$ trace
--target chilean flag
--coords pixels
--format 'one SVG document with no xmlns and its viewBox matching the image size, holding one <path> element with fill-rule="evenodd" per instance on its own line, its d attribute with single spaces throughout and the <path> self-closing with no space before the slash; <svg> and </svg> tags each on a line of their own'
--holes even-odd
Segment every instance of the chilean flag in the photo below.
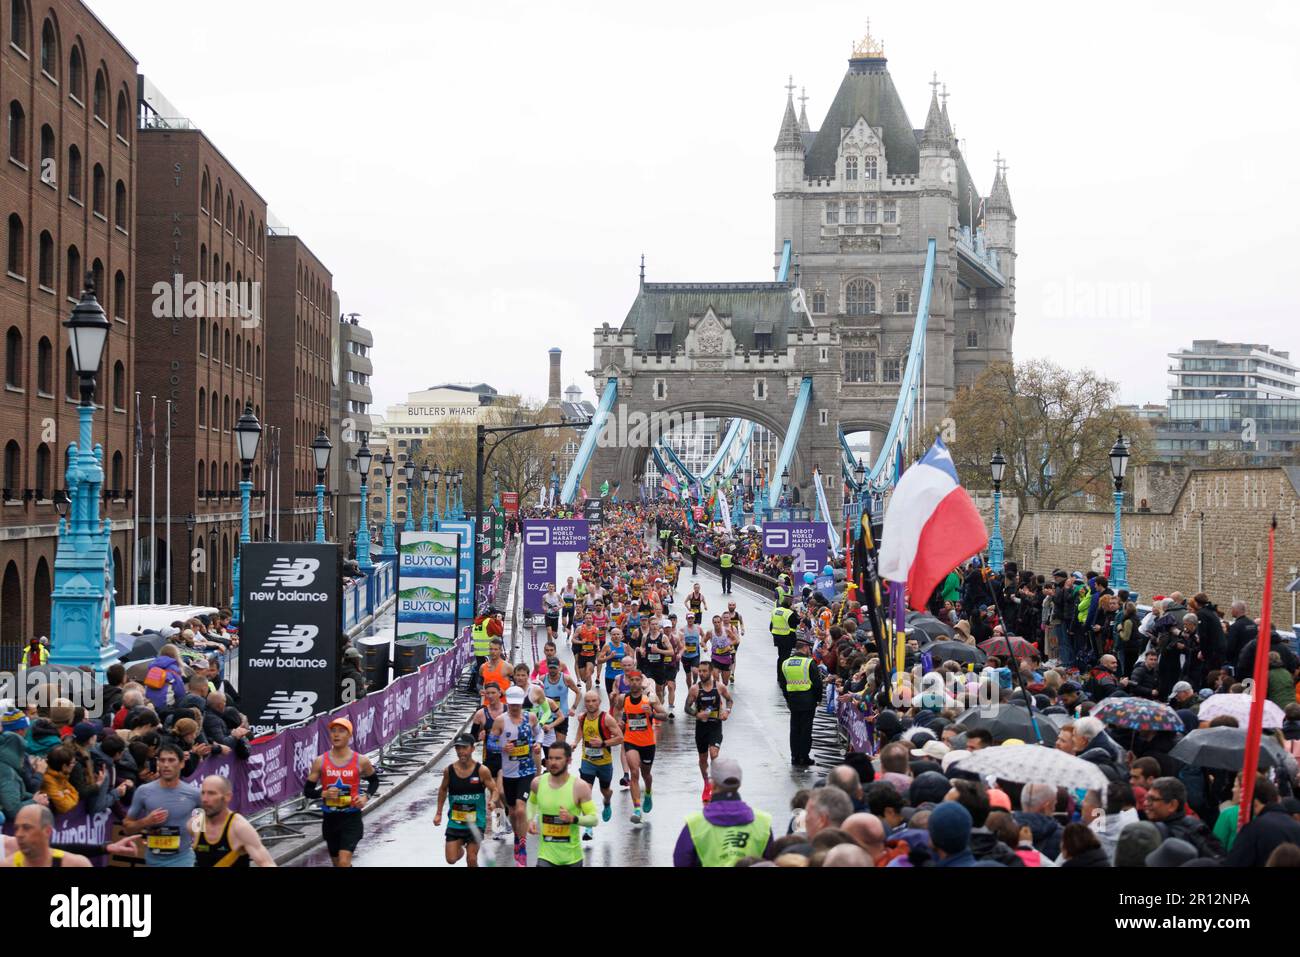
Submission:
<svg viewBox="0 0 1300 957">
<path fill-rule="evenodd" d="M 979 553 L 987 546 L 988 537 L 983 520 L 966 490 L 960 485 L 952 458 L 943 441 L 939 438 L 925 456 L 905 473 L 894 490 L 885 517 L 879 559 L 879 577 L 891 581 L 906 582 L 909 608 L 921 612 L 937 585 L 960 563 Z"/>
</svg>

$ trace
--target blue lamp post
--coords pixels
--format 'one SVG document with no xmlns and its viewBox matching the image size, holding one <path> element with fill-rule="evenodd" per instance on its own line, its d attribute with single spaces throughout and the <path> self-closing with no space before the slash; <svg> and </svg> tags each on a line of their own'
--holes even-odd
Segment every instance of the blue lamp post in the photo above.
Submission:
<svg viewBox="0 0 1300 957">
<path fill-rule="evenodd" d="M 461 521 L 465 520 L 464 500 L 463 493 L 464 469 L 456 469 L 456 520 Z"/>
<path fill-rule="evenodd" d="M 406 494 L 405 522 L 403 528 L 404 532 L 414 532 L 416 528 L 414 520 L 414 481 L 417 470 L 415 465 L 409 459 L 403 471 L 407 482 Z"/>
<path fill-rule="evenodd" d="M 373 454 L 366 443 L 357 453 L 356 460 L 359 474 L 361 479 L 360 496 L 360 516 L 356 537 L 356 558 L 359 568 L 363 571 L 367 571 L 373 567 L 370 551 L 368 494 L 368 480 Z"/>
<path fill-rule="evenodd" d="M 989 544 L 989 561 L 993 573 L 1001 574 L 1004 567 L 1004 547 L 1000 526 L 1000 508 L 1001 486 L 1007 464 L 999 445 L 990 461 L 990 467 L 994 492 L 994 509 L 993 528 Z"/>
<path fill-rule="evenodd" d="M 395 561 L 397 557 L 395 537 L 395 528 L 392 515 L 392 483 L 395 467 L 395 461 L 392 456 L 390 449 L 386 449 L 382 462 L 385 479 L 385 521 L 383 531 L 383 546 L 381 554 L 383 561 Z"/>
<path fill-rule="evenodd" d="M 233 588 L 231 607 L 233 621 L 237 627 L 240 622 L 240 594 L 241 590 L 240 559 L 243 545 L 251 541 L 250 524 L 250 501 L 253 488 L 251 473 L 262 431 L 262 427 L 255 416 L 251 402 L 246 407 L 234 429 L 237 453 L 241 461 L 242 475 L 240 484 L 241 516 L 240 544 L 235 556 L 232 578 Z"/>
<path fill-rule="evenodd" d="M 553 454 L 551 457 L 551 486 L 552 488 L 550 506 L 555 507 L 558 501 L 559 486 L 558 465 L 558 461 L 557 456 Z"/>
<path fill-rule="evenodd" d="M 325 475 L 328 468 L 332 450 L 332 444 L 322 427 L 312 445 L 313 454 L 317 475 L 316 493 L 317 507 L 316 542 L 322 544 L 326 543 L 326 532 L 324 516 L 324 503 L 326 490 Z"/>
<path fill-rule="evenodd" d="M 421 520 L 421 531 L 426 532 L 431 531 L 428 512 L 428 488 L 431 475 L 431 470 L 427 462 L 421 466 L 421 487 L 423 502 Z"/>
<path fill-rule="evenodd" d="M 869 493 L 866 484 L 867 471 L 861 457 L 859 457 L 854 470 L 854 478 L 857 484 L 858 495 L 856 515 L 856 526 L 853 532 L 853 537 L 855 540 L 858 534 L 857 529 L 861 527 L 862 518 L 865 513 Z"/>
<path fill-rule="evenodd" d="M 435 466 L 432 470 L 432 475 L 434 498 L 434 524 L 441 522 L 444 518 L 441 503 L 441 485 L 442 473 L 439 467 Z"/>
<path fill-rule="evenodd" d="M 72 667 L 89 666 L 102 681 L 106 667 L 119 656 L 113 642 L 114 632 L 113 569 L 111 545 L 111 523 L 100 521 L 99 500 L 104 479 L 101 447 L 94 446 L 93 429 L 95 380 L 111 325 L 97 300 L 92 276 L 88 275 L 82 296 L 67 322 L 73 367 L 80 380 L 79 441 L 68 446 L 66 476 L 71 496 L 55 495 L 60 509 L 51 620 L 51 663 Z M 65 503 L 69 514 L 62 514 Z"/>
<path fill-rule="evenodd" d="M 792 521 L 790 491 L 790 475 L 788 465 L 783 470 L 781 478 L 781 488 L 780 503 L 784 511 L 784 520 L 788 522 Z"/>
<path fill-rule="evenodd" d="M 500 490 L 499 468 L 493 467 L 493 487 L 494 491 L 493 498 L 493 509 L 499 513 L 501 507 Z"/>
<path fill-rule="evenodd" d="M 1114 495 L 1115 515 L 1112 550 L 1110 585 L 1117 590 L 1129 588 L 1127 576 L 1127 554 L 1123 543 L 1122 530 L 1123 482 L 1130 456 L 1128 445 L 1121 432 L 1109 455 L 1115 490 Z"/>
</svg>

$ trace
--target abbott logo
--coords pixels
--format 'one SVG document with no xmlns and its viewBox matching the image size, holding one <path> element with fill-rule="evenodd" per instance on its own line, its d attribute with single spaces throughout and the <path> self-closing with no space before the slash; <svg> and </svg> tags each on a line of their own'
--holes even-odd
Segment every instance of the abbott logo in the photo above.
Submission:
<svg viewBox="0 0 1300 957">
<path fill-rule="evenodd" d="M 275 692 L 265 708 L 260 720 L 266 722 L 296 723 L 310 718 L 314 712 L 314 708 L 319 696 L 313 692 Z"/>
<path fill-rule="evenodd" d="M 790 533 L 788 529 L 771 529 L 765 534 L 764 544 L 767 549 L 786 550 L 790 547 Z"/>
<path fill-rule="evenodd" d="M 538 546 L 545 546 L 550 544 L 550 528 L 543 526 L 526 529 L 525 535 L 525 545 Z"/>
<path fill-rule="evenodd" d="M 276 560 L 263 583 L 262 588 L 274 588 L 278 586 L 290 588 L 305 588 L 315 581 L 315 573 L 320 567 L 320 561 L 313 559 L 295 559 L 282 558 Z"/>
<path fill-rule="evenodd" d="M 319 631 L 318 627 L 310 625 L 292 625 L 276 625 L 259 654 L 265 655 L 278 654 L 302 654 L 312 650 Z"/>
</svg>

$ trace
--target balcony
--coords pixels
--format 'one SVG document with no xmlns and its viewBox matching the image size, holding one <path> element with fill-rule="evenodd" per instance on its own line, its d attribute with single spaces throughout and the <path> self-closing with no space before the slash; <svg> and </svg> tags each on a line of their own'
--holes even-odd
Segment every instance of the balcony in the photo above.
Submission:
<svg viewBox="0 0 1300 957">
<path fill-rule="evenodd" d="M 1006 288 L 1007 282 L 1000 270 L 999 258 L 997 252 L 987 247 L 984 231 L 980 231 L 973 236 L 969 227 L 963 226 L 957 230 L 956 245 L 959 261 L 959 277 L 964 283 L 972 288 Z"/>
</svg>

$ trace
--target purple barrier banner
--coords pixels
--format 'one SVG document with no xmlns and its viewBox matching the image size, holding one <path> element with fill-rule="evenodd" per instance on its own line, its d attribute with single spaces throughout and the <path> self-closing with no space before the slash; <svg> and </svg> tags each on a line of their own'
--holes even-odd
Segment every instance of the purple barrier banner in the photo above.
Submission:
<svg viewBox="0 0 1300 957">
<path fill-rule="evenodd" d="M 875 754 L 874 723 L 857 702 L 846 697 L 841 697 L 837 703 L 837 718 L 839 726 L 848 739 L 848 749 L 850 753 L 859 753 L 871 755 Z"/>
<path fill-rule="evenodd" d="M 54 845 L 79 844 L 106 844 L 110 842 L 113 823 L 111 809 L 106 809 L 91 816 L 79 805 L 68 813 L 56 816 L 50 843 Z M 6 820 L 2 829 L 3 835 L 12 836 L 15 828 L 13 820 Z M 106 857 L 91 857 L 90 861 L 95 867 L 105 866 Z"/>
</svg>

